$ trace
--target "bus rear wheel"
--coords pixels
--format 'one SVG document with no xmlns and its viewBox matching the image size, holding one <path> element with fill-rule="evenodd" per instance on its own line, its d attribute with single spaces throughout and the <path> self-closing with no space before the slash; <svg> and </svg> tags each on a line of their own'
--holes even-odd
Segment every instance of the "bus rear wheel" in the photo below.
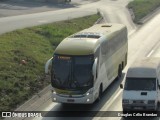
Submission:
<svg viewBox="0 0 160 120">
<path fill-rule="evenodd" d="M 122 74 L 122 67 L 123 66 L 119 65 L 118 72 L 118 78 L 121 78 Z"/>
<path fill-rule="evenodd" d="M 127 53 L 125 56 L 125 65 L 127 65 Z"/>
</svg>

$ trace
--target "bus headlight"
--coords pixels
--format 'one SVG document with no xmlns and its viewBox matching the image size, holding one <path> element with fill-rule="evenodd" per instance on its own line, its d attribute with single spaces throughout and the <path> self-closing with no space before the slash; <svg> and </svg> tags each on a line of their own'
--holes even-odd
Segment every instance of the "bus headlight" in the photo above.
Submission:
<svg viewBox="0 0 160 120">
<path fill-rule="evenodd" d="M 93 88 L 90 89 L 86 92 L 86 96 L 88 96 L 93 93 Z"/>
<path fill-rule="evenodd" d="M 56 94 L 56 91 L 52 90 L 50 91 L 54 94 Z"/>
<path fill-rule="evenodd" d="M 89 92 L 87 92 L 86 94 L 88 97 L 89 93 Z"/>
<path fill-rule="evenodd" d="M 56 98 L 53 98 L 53 101 L 56 101 Z"/>
</svg>

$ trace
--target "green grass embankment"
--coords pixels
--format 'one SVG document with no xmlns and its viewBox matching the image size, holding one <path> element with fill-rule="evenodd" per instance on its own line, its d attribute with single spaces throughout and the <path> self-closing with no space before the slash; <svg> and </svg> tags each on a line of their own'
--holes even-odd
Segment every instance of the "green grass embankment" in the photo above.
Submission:
<svg viewBox="0 0 160 120">
<path fill-rule="evenodd" d="M 146 16 L 152 12 L 157 8 L 160 7 L 160 0 L 135 0 L 133 1 L 128 4 L 128 8 L 133 10 L 135 17 L 134 22 L 139 23 L 139 22 L 142 18 Z"/>
<path fill-rule="evenodd" d="M 66 21 L 58 22 L 50 24 L 33 27 L 24 29 L 18 30 L 1 35 L 0 36 L 0 111 L 9 111 L 14 109 L 28 99 L 37 92 L 49 84 L 50 82 L 49 80 L 45 80 L 44 67 L 46 62 L 52 55 L 56 46 L 66 37 L 76 32 L 91 26 L 95 23 L 94 22 L 101 16 L 95 15 L 90 16 Z"/>
</svg>

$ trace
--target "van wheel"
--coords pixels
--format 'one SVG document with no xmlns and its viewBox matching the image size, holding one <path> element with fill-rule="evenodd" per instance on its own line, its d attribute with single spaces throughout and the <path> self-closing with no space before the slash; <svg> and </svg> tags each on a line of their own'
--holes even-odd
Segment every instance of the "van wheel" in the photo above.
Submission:
<svg viewBox="0 0 160 120">
<path fill-rule="evenodd" d="M 157 102 L 157 107 L 156 105 L 155 111 L 157 112 L 159 108 L 159 102 Z"/>
<path fill-rule="evenodd" d="M 97 100 L 97 101 L 101 101 L 100 100 L 102 97 L 102 83 L 99 88 L 99 94 Z"/>
<path fill-rule="evenodd" d="M 119 65 L 118 72 L 118 78 L 121 78 L 122 74 L 122 69 L 121 65 Z"/>
</svg>

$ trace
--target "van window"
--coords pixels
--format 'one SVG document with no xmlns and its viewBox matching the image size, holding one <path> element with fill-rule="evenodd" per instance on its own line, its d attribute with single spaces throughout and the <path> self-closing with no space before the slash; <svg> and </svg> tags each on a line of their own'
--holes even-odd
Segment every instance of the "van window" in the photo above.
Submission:
<svg viewBox="0 0 160 120">
<path fill-rule="evenodd" d="M 126 78 L 125 86 L 124 89 L 127 90 L 147 90 L 152 91 L 156 90 L 156 78 Z"/>
</svg>

